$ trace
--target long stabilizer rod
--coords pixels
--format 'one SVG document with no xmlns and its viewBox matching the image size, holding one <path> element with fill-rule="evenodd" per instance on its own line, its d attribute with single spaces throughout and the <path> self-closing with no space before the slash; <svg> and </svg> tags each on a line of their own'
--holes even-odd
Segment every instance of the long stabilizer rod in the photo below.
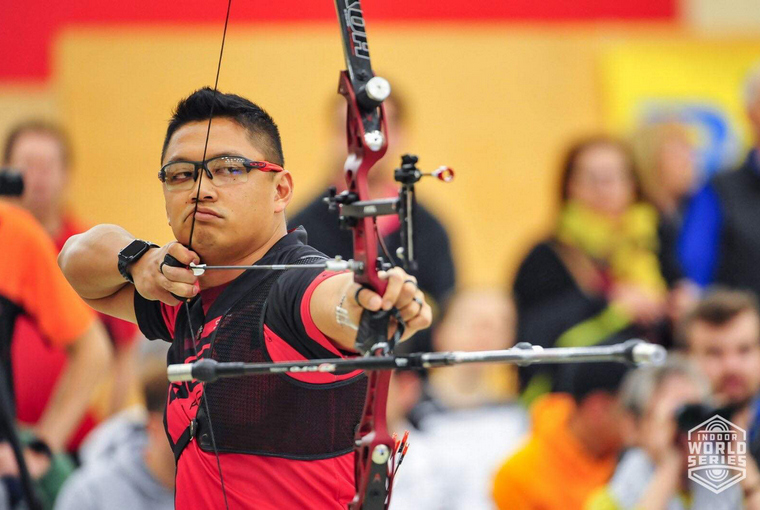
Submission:
<svg viewBox="0 0 760 510">
<path fill-rule="evenodd" d="M 667 355 L 664 347 L 639 340 L 630 340 L 623 343 L 607 346 L 560 348 L 544 348 L 526 343 L 521 343 L 511 349 L 502 350 L 466 352 L 462 351 L 419 353 L 373 357 L 363 357 L 339 359 L 329 359 L 268 363 L 218 362 L 211 359 L 204 359 L 188 364 L 175 364 L 168 366 L 167 373 L 170 381 L 175 382 L 196 380 L 204 382 L 212 382 L 220 378 L 267 374 L 320 372 L 325 373 L 345 373 L 357 370 L 409 370 L 431 368 L 469 363 L 512 363 L 520 365 L 586 362 L 618 362 L 636 365 L 663 363 Z"/>
</svg>

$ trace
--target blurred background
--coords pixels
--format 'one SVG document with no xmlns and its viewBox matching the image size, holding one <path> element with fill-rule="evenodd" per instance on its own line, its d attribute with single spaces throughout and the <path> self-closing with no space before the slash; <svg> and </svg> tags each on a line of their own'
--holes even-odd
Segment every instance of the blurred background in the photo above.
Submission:
<svg viewBox="0 0 760 510">
<path fill-rule="evenodd" d="M 388 405 L 389 427 L 400 434 L 411 429 L 414 447 L 394 490 L 393 509 L 500 509 L 603 510 L 630 508 L 760 509 L 760 230 L 760 0 L 505 0 L 486 2 L 363 0 L 374 71 L 391 82 L 389 148 L 370 190 L 378 196 L 396 193 L 388 178 L 404 152 L 417 154 L 424 171 L 447 165 L 457 172 L 453 183 L 423 182 L 418 188 L 419 285 L 434 308 L 434 325 L 401 347 L 410 350 L 494 350 L 525 341 L 545 347 L 581 347 L 641 338 L 666 346 L 672 356 L 664 367 L 626 371 L 622 365 L 540 366 L 471 365 L 394 375 Z M 175 104 L 196 89 L 214 84 L 226 7 L 225 0 L 0 2 L 0 139 L 7 141 L 3 164 L 20 168 L 29 187 L 17 203 L 31 210 L 60 248 L 69 236 L 97 223 L 117 223 L 139 238 L 162 244 L 171 241 L 158 174 L 162 141 Z M 337 86 L 343 47 L 332 1 L 300 0 L 295 3 L 234 0 L 218 89 L 244 96 L 264 107 L 280 126 L 287 169 L 295 176 L 295 198 L 289 209 L 291 225 L 305 224 L 314 246 L 334 256 L 340 243 L 319 199 L 339 173 L 346 152 Z M 46 508 L 81 510 L 85 495 L 104 486 L 105 467 L 121 451 L 127 466 L 147 465 L 160 490 L 141 507 L 127 491 L 122 506 L 101 504 L 99 508 L 172 508 L 174 460 L 164 441 L 161 423 L 166 385 L 162 347 L 145 341 L 134 325 L 118 325 L 101 316 L 108 330 L 95 340 L 110 346 L 97 365 L 113 379 L 99 393 L 76 386 L 81 408 L 56 446 L 82 465 L 58 498 L 58 491 L 74 463 L 57 480 Z M 87 374 L 96 363 L 76 363 L 77 353 L 95 349 L 82 331 L 95 320 L 86 308 L 77 335 L 23 322 L 14 331 L 12 359 L 19 422 L 43 432 L 59 428 L 61 412 L 46 403 L 65 365 Z M 687 481 L 685 435 L 721 412 L 748 432 L 747 478 L 718 497 Z M 0 441 L 0 476 L 13 479 L 15 465 L 6 445 Z M 393 249 L 399 227 L 380 221 L 379 228 Z M 78 437 L 71 432 L 87 406 L 93 417 Z M 121 437 L 137 423 L 143 427 L 125 447 Z M 50 250 L 47 264 L 66 288 Z M 140 420 L 127 414 L 136 402 L 143 402 Z M 32 477 L 56 471 L 43 462 Z M 50 277 L 38 289 L 40 299 L 48 295 Z M 0 264 L 7 276 L 16 271 L 15 263 Z M 39 389 L 40 373 L 51 375 L 45 389 Z M 47 311 L 60 319 L 60 306 Z M 137 364 L 154 368 L 138 374 Z"/>
<path fill-rule="evenodd" d="M 461 284 L 481 284 L 510 278 L 529 245 L 544 235 L 555 212 L 558 162 L 567 145 L 580 136 L 605 129 L 622 135 L 659 116 L 674 116 L 686 123 L 698 148 L 701 170 L 708 172 L 742 158 L 749 135 L 739 92 L 745 74 L 760 57 L 760 7 L 757 1 L 677 0 L 559 1 L 530 2 L 514 0 L 468 4 L 446 0 L 413 3 L 369 0 L 364 7 L 375 71 L 388 78 L 407 106 L 409 125 L 404 147 L 391 143 L 387 158 L 393 165 L 404 151 L 418 154 L 425 169 L 447 164 L 459 173 L 453 185 L 420 185 L 421 197 L 448 228 Z M 0 138 L 18 121 L 36 115 L 58 119 L 70 130 L 76 158 L 70 200 L 74 210 L 93 223 L 118 222 L 136 235 L 160 243 L 170 240 L 157 179 L 160 146 L 168 117 L 179 98 L 204 85 L 213 85 L 226 2 L 97 2 L 93 0 L 52 4 L 38 0 L 20 3 L 3 0 L 0 45 Z M 323 189 L 332 172 L 331 113 L 343 54 L 332 2 L 303 0 L 296 3 L 252 1 L 234 2 L 219 87 L 256 100 L 272 114 L 282 130 L 287 168 L 294 173 L 297 184 L 294 211 Z"/>
</svg>

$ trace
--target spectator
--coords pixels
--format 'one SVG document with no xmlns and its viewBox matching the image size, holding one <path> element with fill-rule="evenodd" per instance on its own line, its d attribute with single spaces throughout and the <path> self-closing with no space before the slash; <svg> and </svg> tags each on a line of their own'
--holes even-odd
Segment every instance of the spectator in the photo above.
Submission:
<svg viewBox="0 0 760 510">
<path fill-rule="evenodd" d="M 681 237 L 679 241 L 679 254 L 686 276 L 701 286 L 716 284 L 751 290 L 760 297 L 760 274 L 757 270 L 757 261 L 760 256 L 760 230 L 756 227 L 760 222 L 760 211 L 756 206 L 760 198 L 760 158 L 758 150 L 760 146 L 760 66 L 750 74 L 745 87 L 745 106 L 748 119 L 753 131 L 755 147 L 751 149 L 743 165 L 734 171 L 721 173 L 712 178 L 707 184 L 693 199 L 686 213 Z"/>
<path fill-rule="evenodd" d="M 676 421 L 677 413 L 681 406 L 708 402 L 711 390 L 700 372 L 682 358 L 670 357 L 664 366 L 645 367 L 628 374 L 621 388 L 620 401 L 626 413 L 632 447 L 622 457 L 611 480 L 606 486 L 595 491 L 585 506 L 585 510 L 645 510 L 664 509 L 673 510 L 722 508 L 727 509 L 741 509 L 742 492 L 737 485 L 717 494 L 687 479 L 687 450 Z"/>
<path fill-rule="evenodd" d="M 120 432 L 110 439 L 115 446 L 114 454 L 94 459 L 71 477 L 64 486 L 56 503 L 55 510 L 96 510 L 100 509 L 119 510 L 169 510 L 174 508 L 173 494 L 174 488 L 175 464 L 174 456 L 164 433 L 163 418 L 169 384 L 163 363 L 150 364 L 142 380 L 147 413 L 143 426 L 135 423 L 131 433 L 124 434 L 122 426 L 109 428 Z M 105 421 L 104 426 L 109 427 L 110 423 Z"/>
<path fill-rule="evenodd" d="M 534 247 L 519 267 L 514 284 L 514 292 L 518 313 L 518 340 L 547 347 L 583 346 L 626 339 L 633 335 L 646 334 L 656 340 L 665 312 L 666 284 L 662 276 L 657 256 L 657 212 L 653 207 L 638 200 L 640 195 L 632 159 L 626 146 L 616 138 L 594 137 L 580 141 L 569 150 L 565 159 L 561 181 L 560 210 L 556 230 L 550 238 Z M 538 394 L 551 390 L 556 369 L 546 366 L 520 368 L 520 382 L 527 403 Z"/>
<path fill-rule="evenodd" d="M 415 214 L 415 243 L 418 260 L 425 261 L 417 270 L 409 272 L 417 278 L 419 286 L 433 306 L 442 303 L 455 286 L 455 268 L 448 235 L 443 225 L 418 201 Z M 352 232 L 336 228 L 338 221 L 337 213 L 329 211 L 323 199 L 328 195 L 322 192 L 287 222 L 292 227 L 303 225 L 308 233 L 308 244 L 329 256 L 341 255 L 345 260 L 353 256 Z M 398 185 L 393 179 L 393 169 L 400 165 L 400 151 L 396 154 L 387 154 L 369 173 L 369 193 L 374 198 L 398 196 Z M 395 91 L 384 103 L 386 111 L 389 138 L 395 148 L 403 148 L 406 142 L 406 121 L 405 106 L 399 94 Z M 338 102 L 331 102 L 333 144 L 340 149 L 333 154 L 344 154 L 346 139 L 346 107 L 341 97 Z M 400 226 L 397 216 L 384 216 L 377 219 L 378 232 L 393 257 L 401 245 Z M 423 330 L 408 341 L 405 347 L 410 352 L 431 350 L 430 330 Z M 331 183 L 339 192 L 345 190 L 344 159 L 333 161 L 331 168 Z"/>
<path fill-rule="evenodd" d="M 689 314 L 683 319 L 678 328 L 678 339 L 688 356 L 704 373 L 712 388 L 713 395 L 718 405 L 732 408 L 732 421 L 749 432 L 750 448 L 755 456 L 754 462 L 748 455 L 747 464 L 748 477 L 741 483 L 752 505 L 760 505 L 760 474 L 757 467 L 757 449 L 752 447 L 760 431 L 760 424 L 757 419 L 757 398 L 760 391 L 760 309 L 755 295 L 748 291 L 717 289 L 705 296 Z"/>
<path fill-rule="evenodd" d="M 677 243 L 683 222 L 683 215 L 689 200 L 693 194 L 697 175 L 694 147 L 686 127 L 676 122 L 661 121 L 649 124 L 641 128 L 634 138 L 633 147 L 641 179 L 643 196 L 659 211 L 658 238 L 659 259 L 663 275 L 671 291 L 668 301 L 668 317 L 671 324 L 675 324 L 695 304 L 699 297 L 699 287 L 685 276 L 678 255 Z M 672 328 L 667 328 L 663 333 L 662 344 L 672 345 Z"/>
<path fill-rule="evenodd" d="M 528 418 L 523 408 L 515 403 L 516 389 L 516 373 L 514 365 L 496 364 L 467 364 L 431 370 L 428 383 L 428 392 L 441 410 L 426 414 L 420 423 L 436 472 L 431 482 L 436 485 L 441 502 L 437 508 L 450 510 L 480 508 L 491 508 L 490 487 L 493 475 L 503 460 L 515 450 L 528 428 Z M 434 335 L 435 351 L 472 351 L 506 349 L 513 346 L 516 320 L 513 302 L 504 293 L 491 289 L 472 289 L 456 293 L 449 301 L 440 324 Z"/>
<path fill-rule="evenodd" d="M 72 149 L 66 133 L 57 125 L 37 120 L 31 120 L 13 127 L 5 142 L 2 162 L 20 171 L 24 177 L 26 189 L 19 203 L 34 215 L 54 241 L 59 252 L 70 236 L 88 229 L 66 206 L 66 194 L 72 169 Z M 67 358 L 65 350 L 53 346 L 37 328 L 21 318 L 12 360 L 18 399 L 18 416 L 21 421 L 33 423 L 39 419 L 53 388 L 63 371 Z M 104 384 L 98 391 L 99 401 L 91 406 L 83 418 L 69 445 L 73 452 L 87 433 L 101 419 L 119 409 L 135 394 L 135 361 L 138 333 L 136 325 L 99 313 L 100 321 L 105 325 L 114 347 L 115 359 L 110 386 Z"/>
<path fill-rule="evenodd" d="M 85 411 L 97 383 L 105 373 L 110 360 L 110 352 L 106 334 L 94 314 L 71 289 L 56 265 L 55 249 L 42 227 L 25 211 L 0 201 L 0 339 L 2 371 L 10 378 L 11 357 L 15 352 L 15 345 L 24 326 L 38 328 L 52 344 L 66 351 L 69 360 L 51 394 L 43 413 L 33 425 L 31 432 L 55 454 L 64 448 Z M 68 469 L 61 457 L 40 453 L 44 448 L 26 450 L 25 457 L 31 474 L 39 479 L 45 496 L 50 501 L 61 482 L 60 472 Z M 15 461 L 9 462 L 0 461 L 0 476 L 14 476 L 17 472 Z M 9 445 L 0 442 L 0 459 L 8 459 Z M 32 378 L 26 383 L 33 385 L 37 382 Z M 7 380 L 8 386 L 13 388 L 13 380 Z"/>
<path fill-rule="evenodd" d="M 712 386 L 713 394 L 719 405 L 731 405 L 746 406 L 749 402 L 760 390 L 760 314 L 756 298 L 749 292 L 722 289 L 716 289 L 704 297 L 679 325 L 679 340 L 687 355 L 704 373 Z"/>
<path fill-rule="evenodd" d="M 697 172 L 693 144 L 685 127 L 675 122 L 659 122 L 646 125 L 634 136 L 633 147 L 641 180 L 643 197 L 657 208 L 660 215 L 659 234 L 659 255 L 663 275 L 670 287 L 677 285 L 683 278 L 683 272 L 677 257 L 676 243 L 681 227 L 685 207 L 694 190 Z"/>
<path fill-rule="evenodd" d="M 610 363 L 566 365 L 559 373 L 560 384 L 567 389 L 569 394 L 556 393 L 544 396 L 535 402 L 532 409 L 532 431 L 527 443 L 502 465 L 496 475 L 493 487 L 493 496 L 498 508 L 513 510 L 580 510 L 592 491 L 605 484 L 612 474 L 623 443 L 621 431 L 622 417 L 617 401 L 617 393 L 626 370 L 625 365 Z"/>
<path fill-rule="evenodd" d="M 514 345 L 516 314 L 514 305 L 507 295 L 495 289 L 470 289 L 457 292 L 447 303 L 445 314 L 434 336 L 434 351 L 477 351 L 506 349 Z M 465 364 L 431 371 L 428 390 L 434 399 L 446 409 L 456 410 L 481 407 L 511 401 L 516 394 L 516 372 L 513 365 L 497 364 Z"/>
</svg>

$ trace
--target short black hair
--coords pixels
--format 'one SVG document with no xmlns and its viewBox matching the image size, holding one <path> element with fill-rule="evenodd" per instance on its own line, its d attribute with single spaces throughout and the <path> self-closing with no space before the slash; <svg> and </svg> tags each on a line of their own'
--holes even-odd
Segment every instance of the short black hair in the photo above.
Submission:
<svg viewBox="0 0 760 510">
<path fill-rule="evenodd" d="M 575 363 L 564 365 L 559 370 L 557 390 L 563 392 L 569 393 L 577 403 L 581 403 L 589 396 L 595 393 L 600 392 L 616 395 L 629 368 L 624 363 L 608 362 L 595 363 Z"/>
<path fill-rule="evenodd" d="M 250 140 L 262 153 L 267 161 L 284 167 L 284 158 L 279 130 L 272 118 L 264 109 L 247 99 L 237 95 L 216 92 L 207 86 L 194 92 L 189 96 L 179 102 L 174 111 L 168 126 L 161 154 L 161 161 L 163 162 L 170 139 L 179 128 L 190 122 L 207 121 L 212 114 L 214 118 L 228 118 L 234 121 L 247 130 Z"/>
</svg>

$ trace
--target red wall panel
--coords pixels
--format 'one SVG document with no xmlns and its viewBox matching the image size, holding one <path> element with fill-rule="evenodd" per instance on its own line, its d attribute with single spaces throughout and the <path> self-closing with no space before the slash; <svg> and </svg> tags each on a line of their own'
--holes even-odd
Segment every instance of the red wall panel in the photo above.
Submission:
<svg viewBox="0 0 760 510">
<path fill-rule="evenodd" d="M 222 25 L 226 7 L 224 0 L 126 0 L 122 1 L 86 0 L 57 1 L 41 0 L 0 0 L 0 81 L 43 81 L 49 73 L 50 45 L 57 31 L 68 25 L 203 23 Z M 677 19 L 677 0 L 489 0 L 473 2 L 458 0 L 425 0 L 413 1 L 387 0 L 365 0 L 363 4 L 367 20 L 400 21 L 549 21 L 667 21 Z M 334 3 L 328 0 L 296 0 L 292 1 L 252 0 L 235 0 L 232 5 L 231 22 L 277 22 L 300 21 L 331 22 L 334 18 Z"/>
</svg>

